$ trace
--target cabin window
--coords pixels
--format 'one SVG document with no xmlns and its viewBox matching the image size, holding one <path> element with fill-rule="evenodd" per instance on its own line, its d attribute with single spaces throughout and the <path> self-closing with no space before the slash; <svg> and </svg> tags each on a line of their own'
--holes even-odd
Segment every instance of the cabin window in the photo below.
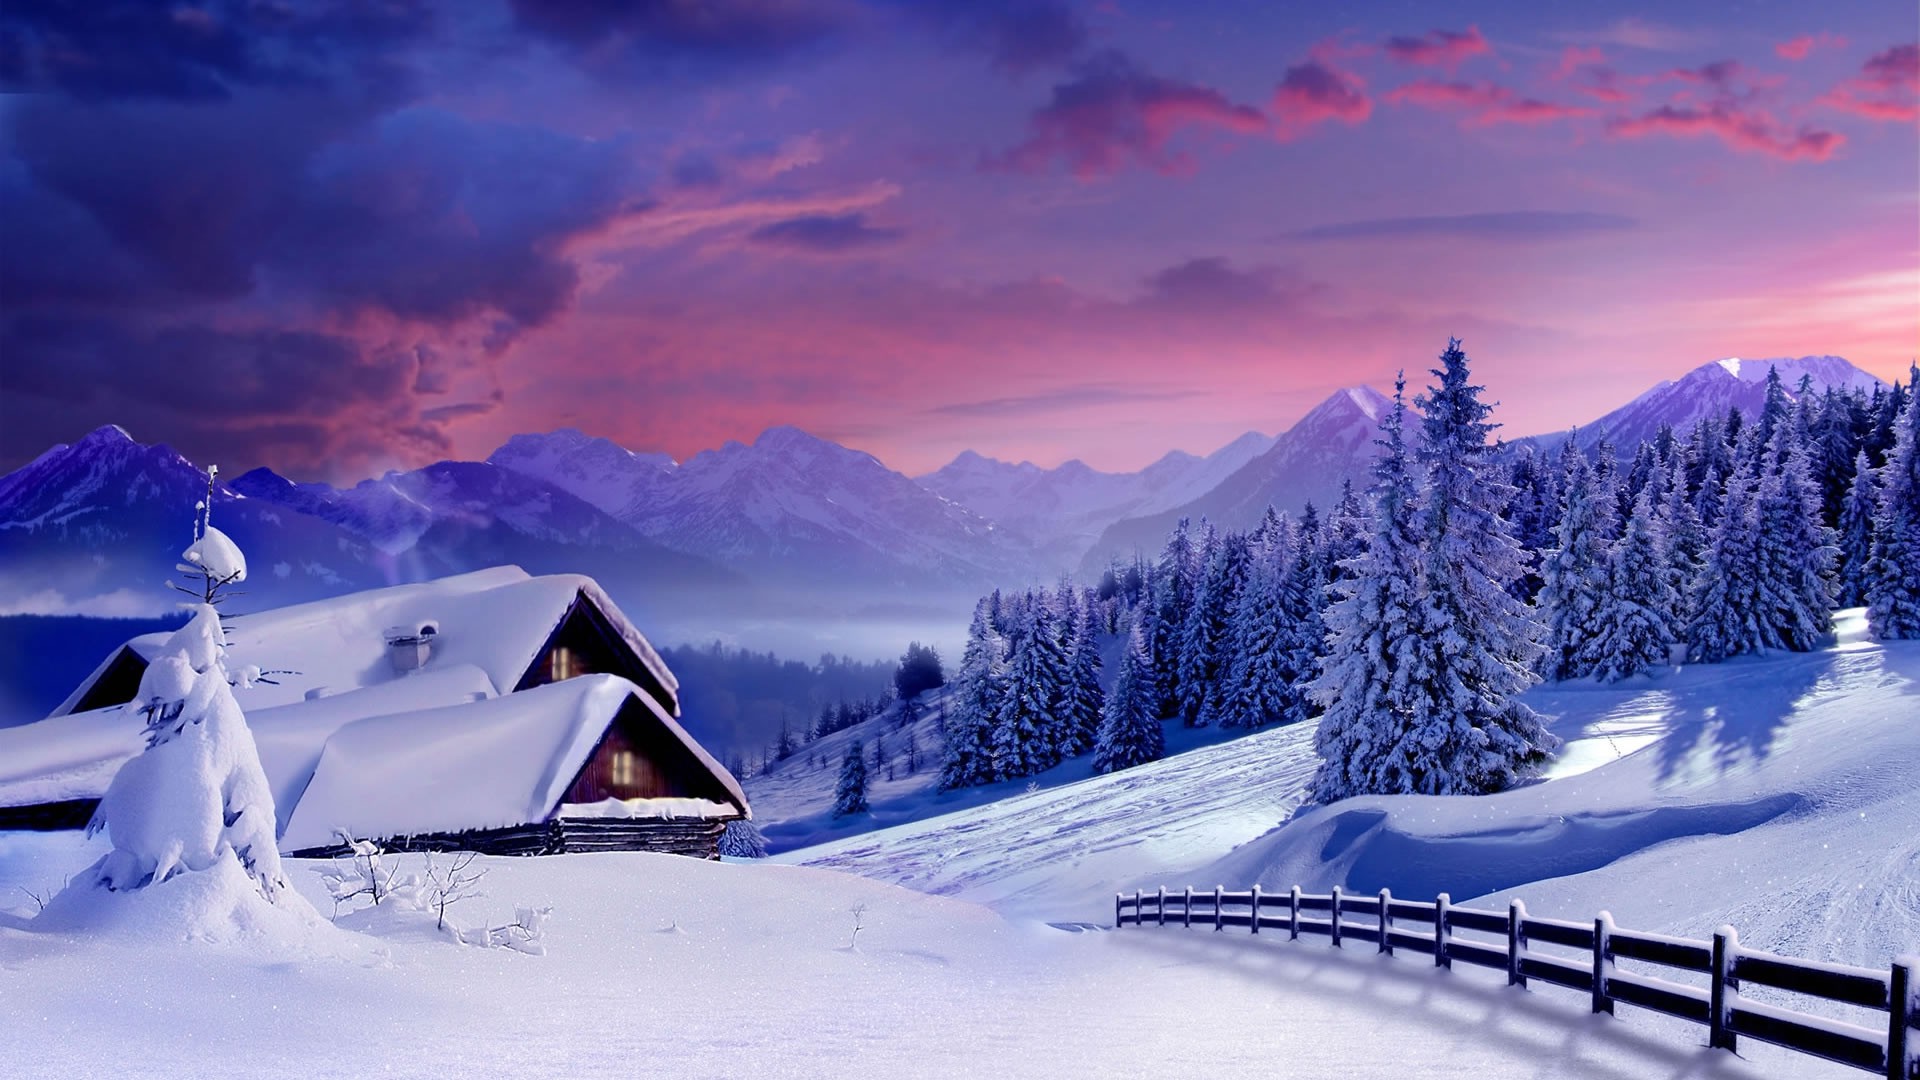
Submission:
<svg viewBox="0 0 1920 1080">
<path fill-rule="evenodd" d="M 612 757 L 611 766 L 611 782 L 614 786 L 626 788 L 634 786 L 636 779 L 635 756 L 631 751 L 617 751 Z"/>
<path fill-rule="evenodd" d="M 588 673 L 586 665 L 582 662 L 582 658 L 566 645 L 558 645 L 550 653 L 550 682 L 557 682 L 566 680 L 576 676 Z"/>
</svg>

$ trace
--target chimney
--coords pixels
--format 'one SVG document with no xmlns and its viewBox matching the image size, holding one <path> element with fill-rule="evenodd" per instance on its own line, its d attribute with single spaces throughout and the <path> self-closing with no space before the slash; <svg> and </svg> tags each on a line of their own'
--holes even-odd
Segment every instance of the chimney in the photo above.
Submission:
<svg viewBox="0 0 1920 1080">
<path fill-rule="evenodd" d="M 389 628 L 386 632 L 389 659 L 397 674 L 405 674 L 423 667 L 429 661 L 438 631 L 437 622 L 430 620 L 421 624 L 417 629 L 402 628 Z"/>
</svg>

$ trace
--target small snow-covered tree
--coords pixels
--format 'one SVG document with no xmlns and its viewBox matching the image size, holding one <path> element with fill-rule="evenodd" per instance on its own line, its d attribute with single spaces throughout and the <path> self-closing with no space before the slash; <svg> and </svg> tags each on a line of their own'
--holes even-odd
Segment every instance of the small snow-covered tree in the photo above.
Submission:
<svg viewBox="0 0 1920 1080">
<path fill-rule="evenodd" d="M 1199 582 L 1185 615 L 1179 638 L 1178 694 L 1180 714 L 1184 724 L 1190 727 L 1201 724 L 1208 697 L 1219 692 L 1218 681 L 1227 644 L 1228 623 L 1245 553 L 1244 537 L 1222 537 L 1212 523 L 1205 523 L 1196 558 L 1199 568 Z"/>
<path fill-rule="evenodd" d="M 1719 505 L 1718 519 L 1710 531 L 1707 552 L 1690 607 L 1693 613 L 1687 636 L 1689 658 L 1696 662 L 1714 663 L 1759 649 L 1758 612 L 1758 520 L 1755 503 L 1757 455 L 1741 454 L 1741 462 L 1727 479 Z"/>
<path fill-rule="evenodd" d="M 835 799 L 832 810 L 833 816 L 840 817 L 863 813 L 869 810 L 867 795 L 868 777 L 863 746 L 858 740 L 851 742 L 844 758 L 835 789 Z"/>
<path fill-rule="evenodd" d="M 992 756 L 992 738 L 1003 694 L 1005 643 L 992 621 L 993 600 L 984 598 L 976 608 L 962 662 L 940 718 L 943 744 L 940 785 L 945 790 L 988 783 L 996 778 Z"/>
<path fill-rule="evenodd" d="M 1810 652 L 1832 627 L 1831 568 L 1836 551 L 1831 542 L 1831 531 L 1821 522 L 1818 491 L 1809 476 L 1807 458 L 1790 423 L 1777 424 L 1765 459 L 1771 463 L 1756 492 L 1757 560 L 1756 578 L 1757 594 L 1756 621 L 1761 647 Z"/>
<path fill-rule="evenodd" d="M 1158 759 L 1165 753 L 1164 734 L 1152 681 L 1152 667 L 1147 654 L 1148 626 L 1137 621 L 1129 633 L 1113 685 L 1105 697 L 1094 753 L 1095 772 L 1108 773 Z"/>
<path fill-rule="evenodd" d="M 1671 630 L 1672 591 L 1650 504 L 1651 491 L 1644 487 L 1636 498 L 1622 535 L 1609 552 L 1605 594 L 1594 620 L 1595 634 L 1587 650 L 1593 673 L 1604 681 L 1615 681 L 1667 662 Z"/>
<path fill-rule="evenodd" d="M 311 916 L 312 908 L 289 887 L 277 851 L 275 805 L 251 732 L 232 688 L 259 674 L 255 668 L 230 673 L 223 628 L 211 600 L 223 584 L 245 579 L 246 563 L 238 548 L 210 526 L 205 504 L 201 505 L 193 543 L 182 556 L 183 564 L 199 568 L 211 582 L 185 625 L 171 635 L 150 660 L 133 702 L 145 720 L 145 749 L 124 763 L 109 785 L 89 826 L 89 834 L 105 830 L 114 847 L 68 888 L 102 887 L 119 893 L 160 885 L 180 875 L 218 871 L 224 862 L 237 866 L 269 905 Z"/>
<path fill-rule="evenodd" d="M 1879 506 L 1874 521 L 1872 546 L 1867 575 L 1866 594 L 1869 632 L 1878 639 L 1920 639 L 1920 368 L 1916 368 L 1910 378 L 1911 389 L 1895 422 L 1895 439 L 1880 476 Z"/>
</svg>

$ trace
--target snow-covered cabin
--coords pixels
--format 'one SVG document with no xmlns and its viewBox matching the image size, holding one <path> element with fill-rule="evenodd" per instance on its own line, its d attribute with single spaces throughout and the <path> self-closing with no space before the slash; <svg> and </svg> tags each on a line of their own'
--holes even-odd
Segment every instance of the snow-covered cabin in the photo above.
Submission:
<svg viewBox="0 0 1920 1080">
<path fill-rule="evenodd" d="M 678 683 L 660 657 L 592 579 L 575 575 L 531 576 L 517 567 L 499 567 L 424 583 L 396 586 L 231 618 L 228 656 L 231 669 L 251 676 L 236 688 L 273 789 L 283 851 L 305 853 L 328 849 L 341 831 L 399 848 L 452 847 L 519 854 L 635 847 L 712 856 L 725 821 L 751 816 L 741 785 L 679 725 Z M 78 828 L 85 824 L 120 764 L 142 748 L 142 721 L 131 703 L 149 661 L 168 635 L 135 637 L 109 655 L 47 720 L 0 731 L 0 828 Z"/>
</svg>

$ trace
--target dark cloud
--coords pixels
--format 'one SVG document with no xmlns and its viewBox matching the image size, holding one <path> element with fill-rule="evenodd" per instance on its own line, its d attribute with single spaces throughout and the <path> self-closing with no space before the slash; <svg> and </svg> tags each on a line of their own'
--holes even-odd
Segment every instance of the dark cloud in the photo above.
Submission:
<svg viewBox="0 0 1920 1080">
<path fill-rule="evenodd" d="M 1319 124 L 1334 120 L 1355 124 L 1363 121 L 1371 114 L 1372 104 L 1359 77 L 1318 60 L 1288 67 L 1275 92 L 1272 106 L 1281 138 L 1291 139 Z"/>
<path fill-rule="evenodd" d="M 826 47 L 853 29 L 860 10 L 848 0 L 510 0 L 516 24 L 567 52 L 582 68 L 603 79 L 647 83 L 705 80 L 767 67 Z"/>
<path fill-rule="evenodd" d="M 747 234 L 749 242 L 762 246 L 818 254 L 842 254 L 895 245 L 905 238 L 904 229 L 868 225 L 864 213 L 855 212 L 836 215 L 806 215 L 764 225 Z"/>
<path fill-rule="evenodd" d="M 1221 311 L 1276 307 L 1289 304 L 1315 287 L 1273 267 L 1238 268 L 1224 257 L 1196 257 L 1159 271 L 1148 278 L 1142 304 L 1149 307 L 1205 314 Z"/>
<path fill-rule="evenodd" d="M 1086 25 L 1073 8 L 1055 0 L 903 0 L 903 9 L 934 26 L 939 32 L 961 45 L 986 52 L 1000 69 L 1016 74 L 1067 63 L 1081 51 L 1088 38 Z"/>
<path fill-rule="evenodd" d="M 213 0 L 190 6 L 139 0 L 11 0 L 0 12 L 0 88 L 55 89 L 86 101 L 155 98 L 183 101 L 223 101 L 245 87 L 326 89 L 351 79 L 363 89 L 378 83 L 391 96 L 402 96 L 412 77 L 399 52 L 430 35 L 436 27 L 432 12 L 425 0 L 320 0 L 299 4 L 262 3 L 255 0 Z"/>
<path fill-rule="evenodd" d="M 1171 402 L 1200 396 L 1197 391 L 1167 387 L 1147 387 L 1136 384 L 1087 383 L 1065 386 L 1031 394 L 946 404 L 923 410 L 924 414 L 970 418 L 1014 417 L 1048 413 L 1071 408 L 1146 402 Z"/>
<path fill-rule="evenodd" d="M 1024 142 L 984 162 L 985 167 L 1039 173 L 1059 161 L 1084 180 L 1114 174 L 1132 162 L 1166 174 L 1184 171 L 1192 165 L 1189 155 L 1169 148 L 1170 139 L 1184 128 L 1204 128 L 1244 136 L 1269 132 L 1268 121 L 1258 108 L 1235 103 L 1213 88 L 1152 75 L 1120 52 L 1105 51 L 1077 65 L 1072 79 L 1054 86 L 1051 102 L 1035 111 L 1029 122 L 1029 136 Z"/>
<path fill-rule="evenodd" d="M 1490 213 L 1367 219 L 1320 226 L 1287 234 L 1290 239 L 1321 241 L 1386 237 L 1435 236 L 1486 239 L 1549 239 L 1594 232 L 1614 232 L 1635 228 L 1639 222 L 1632 218 L 1613 214 L 1584 212 L 1515 211 Z"/>
<path fill-rule="evenodd" d="M 1891 47 L 1870 57 L 1863 65 L 1860 75 L 1842 83 L 1820 99 L 1821 104 L 1870 119 L 1910 124 L 1920 118 L 1920 44 L 1910 43 Z"/>
<path fill-rule="evenodd" d="M 1440 66 L 1452 68 L 1470 57 L 1492 53 L 1491 47 L 1476 25 L 1464 31 L 1434 30 L 1420 37 L 1395 36 L 1389 39 L 1382 48 L 1386 55 L 1402 64 Z"/>
</svg>

